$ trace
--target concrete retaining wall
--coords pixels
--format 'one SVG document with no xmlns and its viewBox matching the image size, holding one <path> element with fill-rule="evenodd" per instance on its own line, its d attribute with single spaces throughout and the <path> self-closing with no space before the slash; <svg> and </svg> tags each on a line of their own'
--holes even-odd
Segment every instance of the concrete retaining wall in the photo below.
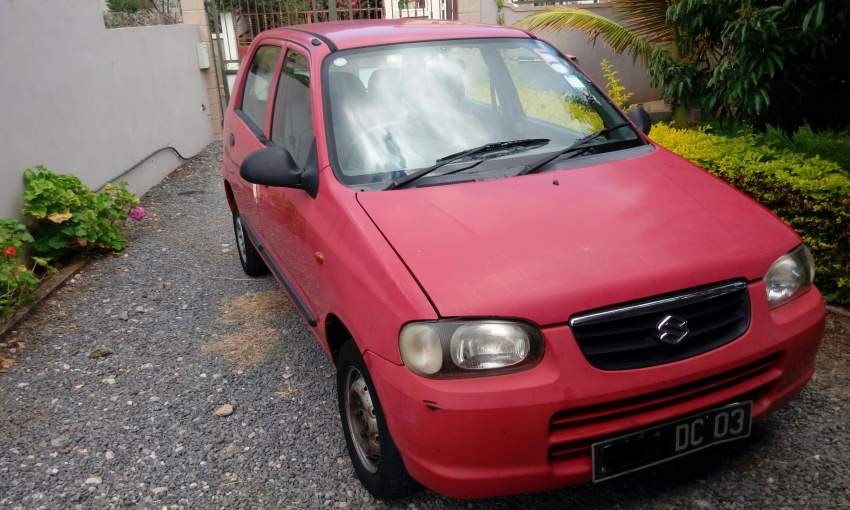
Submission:
<svg viewBox="0 0 850 510">
<path fill-rule="evenodd" d="M 17 216 L 21 207 L 22 171 L 40 163 L 53 170 L 75 174 L 91 187 L 99 187 L 158 149 L 171 145 L 188 158 L 213 141 L 206 84 L 198 67 L 197 46 L 200 32 L 197 25 L 150 26 L 106 30 L 103 25 L 101 0 L 0 0 L 0 91 L 4 104 L 0 118 L 0 217 Z M 133 191 L 141 194 L 179 165 L 179 159 L 168 150 L 151 158 L 125 177 Z"/>
</svg>

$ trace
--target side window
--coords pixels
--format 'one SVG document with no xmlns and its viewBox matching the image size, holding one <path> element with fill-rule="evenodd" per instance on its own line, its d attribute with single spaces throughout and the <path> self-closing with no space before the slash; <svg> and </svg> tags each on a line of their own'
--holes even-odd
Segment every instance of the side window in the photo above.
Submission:
<svg viewBox="0 0 850 510">
<path fill-rule="evenodd" d="M 310 95 L 310 74 L 309 65 L 305 56 L 288 49 L 282 73 L 278 85 L 273 113 L 271 137 L 273 142 L 286 148 L 290 153 L 298 166 L 304 168 L 314 139 Z"/>
<path fill-rule="evenodd" d="M 269 96 L 269 90 L 273 79 L 281 49 L 277 46 L 262 46 L 256 52 L 247 75 L 240 108 L 251 120 L 258 127 L 262 129 L 264 125 L 265 114 Z"/>
</svg>

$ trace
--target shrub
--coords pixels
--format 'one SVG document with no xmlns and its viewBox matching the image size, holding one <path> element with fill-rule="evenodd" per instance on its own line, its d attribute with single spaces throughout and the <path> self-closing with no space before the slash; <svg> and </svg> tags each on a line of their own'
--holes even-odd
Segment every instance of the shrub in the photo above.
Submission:
<svg viewBox="0 0 850 510">
<path fill-rule="evenodd" d="M 606 80 L 606 90 L 608 94 L 617 106 L 625 111 L 629 105 L 629 101 L 634 94 L 631 92 L 627 92 L 625 87 L 621 83 L 618 77 L 618 72 L 608 60 L 604 59 L 600 62 L 601 69 Z"/>
<path fill-rule="evenodd" d="M 818 128 L 845 128 L 850 109 L 846 86 L 850 77 L 850 67 L 837 63 L 845 61 L 850 50 L 850 4 L 840 1 L 818 0 L 690 0 L 666 2 L 665 23 L 673 32 L 673 50 L 662 44 L 655 45 L 648 63 L 654 85 L 661 85 L 663 98 L 679 105 L 701 107 L 703 113 L 737 120 L 762 128 L 768 124 L 777 125 L 786 131 L 793 131 L 806 122 Z M 658 4 L 662 2 L 622 2 L 626 4 Z"/>
<path fill-rule="evenodd" d="M 143 0 L 106 0 L 106 5 L 110 12 L 135 13 L 145 8 L 145 4 Z"/>
<path fill-rule="evenodd" d="M 33 252 L 50 260 L 63 259 L 75 252 L 119 251 L 126 247 L 127 240 L 124 234 L 125 223 L 133 205 L 138 204 L 138 198 L 126 189 L 127 182 L 121 182 L 118 186 L 108 185 L 98 192 L 92 191 L 74 175 L 53 173 L 42 166 L 24 171 L 25 190 L 23 214 L 31 217 L 34 221 L 31 229 L 34 239 L 32 246 Z"/>
<path fill-rule="evenodd" d="M 847 176 L 850 176 L 850 130 L 842 133 L 830 132 L 814 132 L 808 125 L 803 126 L 791 136 L 785 135 L 781 130 L 774 128 L 769 128 L 764 136 L 765 141 L 775 147 L 783 148 L 813 156 L 818 155 L 824 159 L 835 162 L 841 166 Z"/>
<path fill-rule="evenodd" d="M 703 130 L 676 129 L 664 124 L 653 125 L 652 139 L 734 185 L 769 208 L 799 232 L 813 253 L 817 264 L 817 284 L 827 300 L 835 303 L 850 304 L 850 180 L 836 163 L 760 143 L 757 134 L 743 132 L 736 136 L 719 136 Z"/>
<path fill-rule="evenodd" d="M 30 269 L 20 261 L 25 243 L 29 243 L 34 240 L 22 223 L 12 219 L 1 219 L 0 224 L 0 321 L 8 317 L 18 305 L 28 300 L 40 279 L 36 271 L 49 269 L 47 261 L 39 257 L 34 258 L 34 267 Z"/>
</svg>

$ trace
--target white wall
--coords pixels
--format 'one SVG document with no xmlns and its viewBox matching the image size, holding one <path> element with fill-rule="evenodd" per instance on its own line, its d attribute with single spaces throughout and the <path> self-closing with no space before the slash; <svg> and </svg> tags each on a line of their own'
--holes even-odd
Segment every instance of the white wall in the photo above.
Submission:
<svg viewBox="0 0 850 510">
<path fill-rule="evenodd" d="M 74 173 L 92 187 L 100 186 L 160 147 L 173 145 L 186 157 L 196 154 L 212 141 L 206 86 L 197 62 L 198 27 L 194 25 L 154 26 L 105 30 L 102 19 L 101 0 L 0 0 L 0 125 L 0 217 L 16 216 L 21 209 L 22 170 L 40 163 L 55 171 Z M 180 164 L 178 158 L 168 151 L 153 157 L 124 178 L 134 192 L 143 193 Z"/>
<path fill-rule="evenodd" d="M 576 56 L 579 64 L 598 83 L 604 86 L 605 81 L 599 64 L 602 59 L 608 59 L 619 73 L 619 78 L 628 91 L 634 92 L 631 102 L 644 102 L 658 99 L 660 95 L 659 89 L 651 87 L 648 72 L 639 60 L 636 64 L 629 55 L 615 55 L 600 38 L 595 45 L 589 42 L 584 32 L 563 30 L 556 32 L 536 32 L 535 35 L 548 42 L 564 53 Z M 526 16 L 547 8 L 527 5 L 514 5 L 507 1 L 503 10 L 505 26 L 510 26 Z M 497 23 L 497 8 L 494 0 L 474 0 L 480 3 L 481 22 L 493 24 Z M 611 8 L 603 4 L 587 4 L 580 7 L 590 9 L 603 16 L 616 19 Z M 473 0 L 463 0 L 468 3 Z"/>
</svg>

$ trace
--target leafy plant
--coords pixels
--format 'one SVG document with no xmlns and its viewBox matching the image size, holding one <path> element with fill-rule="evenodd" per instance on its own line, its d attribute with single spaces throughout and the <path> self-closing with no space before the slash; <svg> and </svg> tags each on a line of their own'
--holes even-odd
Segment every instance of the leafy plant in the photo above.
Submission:
<svg viewBox="0 0 850 510">
<path fill-rule="evenodd" d="M 755 133 L 743 131 L 734 136 L 722 136 L 703 130 L 676 129 L 664 124 L 655 124 L 652 131 L 652 138 L 657 142 L 729 182 L 766 206 L 799 232 L 813 252 L 817 266 L 816 282 L 828 301 L 843 304 L 850 304 L 850 179 L 836 163 L 768 145 Z"/>
<path fill-rule="evenodd" d="M 68 174 L 55 174 L 41 165 L 24 171 L 24 207 L 22 212 L 33 219 L 32 231 L 34 239 L 32 246 L 33 252 L 50 260 L 65 258 L 75 252 L 118 251 L 126 247 L 127 240 L 124 234 L 124 226 L 132 207 L 138 203 L 138 198 L 126 190 L 127 182 L 121 182 L 118 186 L 108 185 L 98 192 L 93 192 L 75 176 Z"/>
<path fill-rule="evenodd" d="M 299 9 L 310 9 L 311 3 L 306 0 L 252 0 L 248 1 L 244 0 L 212 0 L 211 2 L 219 12 L 238 12 L 245 13 L 282 12 Z M 337 0 L 338 7 L 341 3 Z M 357 0 L 351 0 L 356 4 Z"/>
<path fill-rule="evenodd" d="M 45 259 L 37 257 L 33 258 L 34 266 L 29 268 L 21 262 L 21 258 L 25 244 L 34 240 L 23 224 L 13 219 L 1 219 L 0 224 L 0 320 L 7 318 L 15 309 L 18 305 L 28 300 L 40 279 L 37 271 L 43 272 L 51 268 Z"/>
<path fill-rule="evenodd" d="M 15 257 L 23 250 L 25 243 L 30 243 L 34 240 L 31 235 L 23 224 L 16 220 L 12 219 L 0 219 L 0 248 L 6 256 Z"/>
<path fill-rule="evenodd" d="M 600 62 L 601 69 L 606 80 L 606 91 L 611 98 L 618 107 L 626 111 L 630 98 L 634 95 L 633 92 L 627 92 L 625 87 L 620 83 L 618 76 L 618 72 L 608 60 L 604 59 Z"/>
<path fill-rule="evenodd" d="M 106 0 L 106 7 L 112 12 L 131 13 L 135 13 L 145 8 L 146 6 L 144 0 Z"/>
<path fill-rule="evenodd" d="M 761 128 L 771 123 L 791 132 L 808 120 L 815 127 L 844 127 L 850 114 L 850 101 L 840 89 L 850 80 L 850 72 L 845 65 L 835 65 L 850 53 L 850 7 L 847 3 L 822 0 L 787 0 L 781 3 L 762 0 L 680 0 L 671 3 L 667 11 L 667 21 L 675 31 L 675 55 L 671 52 L 653 54 L 649 69 L 654 81 L 663 83 L 665 99 L 700 107 L 704 111 L 721 118 L 733 118 Z"/>
<path fill-rule="evenodd" d="M 574 7 L 560 7 L 533 14 L 517 23 L 533 30 L 573 29 L 586 32 L 593 42 L 600 38 L 617 53 L 627 53 L 647 64 L 654 85 L 662 87 L 662 97 L 677 106 L 700 107 L 705 114 L 738 120 L 760 128 L 772 123 L 789 133 L 808 121 L 816 129 L 826 127 L 843 129 L 850 114 L 850 96 L 843 92 L 850 80 L 850 67 L 840 64 L 850 52 L 850 3 L 822 0 L 611 0 L 616 20 L 609 19 L 593 11 Z"/>
<path fill-rule="evenodd" d="M 544 11 L 538 12 L 520 20 L 515 24 L 531 30 L 555 31 L 567 29 L 586 32 L 591 41 L 595 43 L 599 37 L 617 54 L 627 53 L 637 60 L 648 62 L 655 46 L 671 42 L 675 35 L 672 28 L 666 21 L 666 13 L 669 0 L 612 0 L 610 4 L 619 22 L 606 17 L 591 10 L 574 7 L 557 7 Z"/>
<path fill-rule="evenodd" d="M 813 131 L 810 126 L 804 125 L 793 134 L 789 135 L 778 129 L 769 126 L 764 136 L 766 143 L 778 148 L 783 148 L 813 156 L 819 156 L 824 159 L 835 162 L 841 166 L 847 176 L 850 177 L 850 131 L 839 132 Z"/>
</svg>

